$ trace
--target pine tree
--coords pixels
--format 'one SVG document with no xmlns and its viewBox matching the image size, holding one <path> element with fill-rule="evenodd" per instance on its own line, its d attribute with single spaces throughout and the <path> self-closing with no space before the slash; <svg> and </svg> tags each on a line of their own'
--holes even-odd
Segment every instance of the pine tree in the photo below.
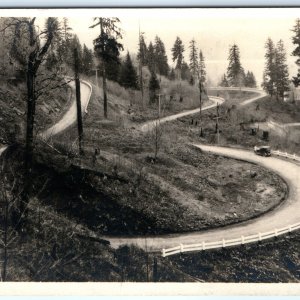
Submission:
<svg viewBox="0 0 300 300">
<path fill-rule="evenodd" d="M 167 57 L 164 44 L 161 39 L 157 36 L 155 38 L 154 50 L 154 54 L 155 64 L 157 72 L 161 75 L 167 76 L 169 72 L 168 58 Z"/>
<path fill-rule="evenodd" d="M 126 58 L 124 62 L 121 67 L 120 76 L 120 85 L 121 85 L 126 88 L 138 89 L 138 80 L 137 73 L 132 63 L 132 61 L 129 52 L 127 52 Z"/>
<path fill-rule="evenodd" d="M 54 51 L 50 51 L 48 55 L 47 56 L 45 63 L 45 66 L 48 71 L 51 71 L 58 67 L 58 63 L 59 61 Z"/>
<path fill-rule="evenodd" d="M 262 86 L 264 90 L 268 92 L 271 96 L 274 94 L 275 86 L 275 46 L 271 38 L 268 38 L 266 43 L 265 46 L 266 51 L 265 58 L 266 59 L 264 72 L 263 75 L 263 81 Z"/>
<path fill-rule="evenodd" d="M 147 64 L 147 52 L 148 50 L 145 41 L 143 33 L 140 33 L 138 49 L 138 52 L 137 57 L 142 66 L 148 65 Z"/>
<path fill-rule="evenodd" d="M 90 75 L 92 74 L 93 64 L 93 54 L 92 50 L 88 49 L 86 45 L 84 43 L 83 47 L 82 56 L 82 73 L 89 76 Z"/>
<path fill-rule="evenodd" d="M 177 37 L 173 47 L 171 50 L 172 52 L 172 58 L 174 63 L 176 60 L 176 66 L 175 68 L 177 71 L 179 81 L 181 78 L 181 72 L 183 60 L 184 58 L 183 53 L 185 49 L 181 39 L 178 37 Z"/>
<path fill-rule="evenodd" d="M 121 21 L 117 18 L 107 18 L 99 17 L 93 20 L 97 22 L 89 28 L 93 28 L 100 25 L 100 35 L 93 41 L 94 45 L 94 49 L 96 54 L 101 60 L 102 64 L 101 68 L 102 72 L 103 87 L 104 117 L 107 118 L 107 88 L 106 79 L 107 77 L 106 72 L 110 63 L 119 61 L 120 50 L 123 50 L 123 45 L 117 41 L 122 38 L 121 29 L 116 25 Z"/>
<path fill-rule="evenodd" d="M 72 34 L 69 32 L 73 30 L 72 29 L 69 25 L 69 22 L 67 18 L 65 16 L 63 19 L 62 29 L 63 33 L 63 37 L 64 41 L 68 41 L 72 38 Z"/>
<path fill-rule="evenodd" d="M 298 18 L 294 27 L 292 30 L 295 34 L 292 38 L 292 40 L 293 44 L 297 47 L 293 50 L 292 55 L 298 58 L 295 63 L 296 63 L 299 68 L 300 66 L 300 19 Z M 298 73 L 297 74 L 292 80 L 294 84 L 296 87 L 300 85 L 300 69 L 298 69 Z"/>
<path fill-rule="evenodd" d="M 184 80 L 189 81 L 191 77 L 191 73 L 188 65 L 185 61 L 183 61 L 181 71 L 181 76 L 182 80 Z"/>
<path fill-rule="evenodd" d="M 199 79 L 203 87 L 204 83 L 205 85 L 206 79 L 206 72 L 205 59 L 203 54 L 201 50 L 200 49 L 199 56 Z"/>
<path fill-rule="evenodd" d="M 155 101 L 156 97 L 156 92 L 160 89 L 160 85 L 156 75 L 154 71 L 151 71 L 151 75 L 149 83 L 149 98 L 151 103 L 153 103 Z"/>
<path fill-rule="evenodd" d="M 171 68 L 171 70 L 168 77 L 170 81 L 171 79 L 172 81 L 176 79 L 176 76 L 174 68 Z"/>
<path fill-rule="evenodd" d="M 69 25 L 68 19 L 67 18 L 63 18 L 62 25 L 61 24 L 62 30 L 62 32 L 61 37 L 59 41 L 59 45 L 57 49 L 57 57 L 60 62 L 66 66 L 67 66 L 74 70 L 73 55 L 73 50 L 74 50 L 73 46 L 71 42 L 72 41 L 74 37 L 72 33 L 72 29 Z M 76 44 L 75 47 L 77 46 Z"/>
<path fill-rule="evenodd" d="M 280 96 L 283 100 L 284 94 L 284 92 L 289 90 L 289 78 L 288 67 L 286 61 L 286 53 L 283 42 L 281 39 L 277 44 L 275 55 L 275 71 L 276 75 L 275 80 L 276 94 L 277 100 Z"/>
<path fill-rule="evenodd" d="M 74 53 L 73 53 L 75 48 L 77 49 L 78 53 L 79 69 L 79 73 L 82 73 L 83 67 L 82 62 L 83 64 L 83 49 L 79 39 L 77 35 L 75 34 L 74 34 L 69 42 L 68 56 L 67 60 L 67 64 L 74 72 Z"/>
<path fill-rule="evenodd" d="M 256 80 L 253 73 L 249 71 L 248 71 L 245 76 L 245 86 L 248 87 L 252 88 L 256 87 Z"/>
<path fill-rule="evenodd" d="M 198 60 L 198 55 L 197 50 L 196 43 L 194 39 L 193 38 L 190 42 L 189 49 L 190 47 L 190 54 L 189 59 L 190 57 L 190 62 L 189 66 L 191 73 L 193 77 L 193 80 L 190 80 L 190 83 L 195 83 L 195 80 L 197 76 L 199 67 Z"/>
<path fill-rule="evenodd" d="M 228 56 L 229 64 L 227 70 L 227 79 L 229 83 L 230 86 L 239 87 L 237 86 L 242 86 L 244 83 L 244 71 L 241 64 L 240 59 L 240 52 L 238 46 L 235 44 L 230 48 L 229 53 L 229 58 Z"/>
<path fill-rule="evenodd" d="M 223 87 L 229 87 L 229 84 L 227 79 L 226 74 L 224 74 L 219 85 Z"/>
<path fill-rule="evenodd" d="M 148 46 L 147 53 L 147 64 L 150 71 L 152 71 L 156 72 L 155 56 L 154 51 L 154 47 L 151 41 Z"/>
</svg>

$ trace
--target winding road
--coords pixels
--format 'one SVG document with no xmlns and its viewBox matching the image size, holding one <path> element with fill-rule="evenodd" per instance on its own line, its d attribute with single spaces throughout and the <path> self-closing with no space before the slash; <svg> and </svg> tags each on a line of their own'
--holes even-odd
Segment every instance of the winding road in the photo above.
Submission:
<svg viewBox="0 0 300 300">
<path fill-rule="evenodd" d="M 223 147 L 211 146 L 195 144 L 194 146 L 204 151 L 212 152 L 216 154 L 249 162 L 255 163 L 267 168 L 281 176 L 287 182 L 289 189 L 289 194 L 287 199 L 280 205 L 270 212 L 252 220 L 233 225 L 226 226 L 218 229 L 208 230 L 199 232 L 176 234 L 162 235 L 157 237 L 119 238 L 108 238 L 113 247 L 117 247 L 126 244 L 133 244 L 149 251 L 155 251 L 180 245 L 181 244 L 189 244 L 205 242 L 213 242 L 225 239 L 233 239 L 241 236 L 252 235 L 262 232 L 272 231 L 276 228 L 282 228 L 296 223 L 300 221 L 300 190 L 300 165 L 279 158 L 271 157 L 267 158 L 255 155 L 252 151 Z"/>
<path fill-rule="evenodd" d="M 75 99 L 74 99 L 69 109 L 68 110 L 63 116 L 58 123 L 55 124 L 45 131 L 38 136 L 44 140 L 48 140 L 52 136 L 59 133 L 63 131 L 73 124 L 76 121 L 77 117 L 77 112 L 76 103 Z M 81 80 L 80 84 L 81 90 L 81 106 L 82 112 L 83 112 L 87 113 L 87 109 L 92 92 L 92 88 L 91 84 L 85 81 Z M 71 87 L 74 92 L 75 89 L 75 83 L 76 82 L 72 81 L 68 83 Z M 3 153 L 8 146 L 4 146 L 0 148 L 0 155 Z M 73 92 L 72 96 L 74 97 L 75 93 Z"/>
<path fill-rule="evenodd" d="M 63 131 L 76 122 L 77 118 L 77 112 L 76 101 L 74 100 L 68 110 L 60 120 L 60 121 L 55 124 L 40 135 L 42 138 L 47 139 L 54 135 L 55 135 Z M 92 91 L 92 87 L 89 83 L 85 81 L 81 81 L 80 85 L 81 95 L 81 111 L 87 113 L 87 109 L 88 105 L 91 95 Z M 75 83 L 76 82 L 72 81 L 68 84 L 71 86 L 72 90 L 75 91 Z M 72 94 L 73 98 L 75 96 L 75 92 L 74 92 Z"/>
<path fill-rule="evenodd" d="M 150 237 L 151 236 L 129 237 L 102 237 L 110 241 L 112 247 L 116 248 L 120 246 L 132 244 L 144 249 L 144 250 L 156 252 L 166 248 L 177 246 L 181 244 L 191 244 L 205 242 L 215 242 L 224 239 L 232 239 L 244 236 L 254 235 L 261 232 L 267 232 L 292 225 L 300 221 L 300 217 L 297 213 L 300 209 L 300 165 L 292 162 L 273 157 L 267 158 L 255 155 L 252 151 L 222 147 L 194 144 L 195 147 L 199 148 L 203 151 L 211 152 L 215 154 L 254 163 L 262 166 L 276 173 L 283 178 L 288 185 L 289 189 L 289 193 L 287 198 L 281 205 L 277 206 L 274 210 L 252 220 L 233 225 L 229 225 L 218 229 L 207 230 L 199 232 L 163 235 Z M 243 102 L 239 105 L 244 106 L 258 100 L 266 96 L 266 92 L 252 89 L 246 89 L 258 93 L 256 96 Z M 173 120 L 189 114 L 197 113 L 200 109 L 188 111 L 161 119 L 160 122 L 164 122 Z M 157 121 L 151 121 L 142 125 L 142 131 L 151 130 Z M 215 103 L 204 109 L 209 109 L 224 101 L 224 99 L 217 97 L 210 97 Z M 226 88 L 229 90 L 233 88 Z"/>
<path fill-rule="evenodd" d="M 298 213 L 300 210 L 300 165 L 279 158 L 271 157 L 267 158 L 258 156 L 251 151 L 222 147 L 195 144 L 194 146 L 204 151 L 212 152 L 216 154 L 250 162 L 258 164 L 271 170 L 279 175 L 285 180 L 289 187 L 289 194 L 287 199 L 280 205 L 272 211 L 257 218 L 249 221 L 227 226 L 219 229 L 208 230 L 199 232 L 176 234 L 163 235 L 151 237 L 147 236 L 133 237 L 102 237 L 110 241 L 112 247 L 116 248 L 123 245 L 134 244 L 148 251 L 160 251 L 164 248 L 177 246 L 180 244 L 187 244 L 216 241 L 222 239 L 236 238 L 242 235 L 247 235 L 256 234 L 257 232 L 273 230 L 276 228 L 284 227 L 300 221 L 300 216 Z M 74 100 L 72 105 L 59 122 L 41 134 L 42 138 L 46 139 L 64 130 L 73 124 L 76 120 L 76 103 Z M 81 94 L 82 110 L 86 111 L 91 96 L 92 88 L 88 82 L 81 81 Z M 199 109 L 194 109 L 160 119 L 160 123 L 169 121 L 191 114 L 199 113 Z M 259 93 L 256 96 L 243 102 L 241 105 L 245 105 L 263 98 L 266 94 L 262 91 L 247 89 Z M 208 97 L 215 103 L 203 108 L 203 110 L 210 109 L 223 102 L 224 99 L 217 97 Z M 157 121 L 150 121 L 141 125 L 140 129 L 143 131 L 151 130 Z M 0 154 L 4 151 L 6 147 L 1 147 Z"/>
<path fill-rule="evenodd" d="M 159 120 L 159 124 L 163 123 L 177 119 L 188 115 L 195 114 L 200 112 L 200 109 L 198 108 L 196 109 L 184 111 L 180 113 L 164 117 Z M 213 101 L 213 103 L 209 105 L 202 108 L 202 112 L 203 111 L 216 107 L 217 104 L 222 104 L 224 101 L 224 99 L 220 97 L 210 96 L 209 95 L 209 100 Z M 158 120 L 153 120 L 144 123 L 140 126 L 140 130 L 144 132 L 150 131 L 150 130 L 154 128 L 158 121 Z"/>
</svg>

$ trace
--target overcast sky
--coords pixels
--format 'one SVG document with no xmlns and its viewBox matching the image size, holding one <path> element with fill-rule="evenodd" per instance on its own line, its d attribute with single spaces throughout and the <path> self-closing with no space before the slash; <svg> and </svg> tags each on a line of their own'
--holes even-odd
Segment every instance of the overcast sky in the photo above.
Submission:
<svg viewBox="0 0 300 300">
<path fill-rule="evenodd" d="M 264 45 L 266 40 L 269 36 L 276 42 L 281 38 L 286 48 L 290 75 L 295 75 L 297 68 L 294 62 L 296 59 L 290 55 L 294 47 L 291 40 L 292 34 L 291 30 L 295 23 L 296 18 L 300 16 L 300 9 L 296 8 L 242 9 L 233 8 L 229 9 L 187 9 L 179 8 L 177 9 L 104 9 L 46 10 L 35 11 L 35 15 L 46 16 L 53 15 L 69 17 L 70 25 L 81 41 L 91 48 L 93 39 L 99 34 L 99 28 L 91 29 L 87 28 L 93 23 L 92 16 L 117 16 L 121 21 L 120 26 L 123 31 L 123 43 L 125 51 L 136 54 L 138 41 L 139 23 L 142 32 L 144 32 L 147 44 L 157 35 L 162 39 L 166 48 L 170 65 L 174 65 L 171 59 L 171 50 L 177 35 L 183 40 L 185 47 L 185 60 L 188 61 L 189 53 L 188 44 L 191 39 L 195 38 L 198 48 L 203 51 L 206 61 L 208 77 L 216 84 L 222 75 L 226 71 L 229 46 L 235 43 L 239 46 L 242 64 L 245 70 L 253 71 L 258 82 L 261 83 L 264 64 L 264 56 L 265 52 Z"/>
</svg>

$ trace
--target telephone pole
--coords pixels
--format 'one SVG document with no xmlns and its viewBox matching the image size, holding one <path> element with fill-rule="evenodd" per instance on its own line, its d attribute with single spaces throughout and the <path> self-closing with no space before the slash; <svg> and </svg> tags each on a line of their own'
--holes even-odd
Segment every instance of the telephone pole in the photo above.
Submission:
<svg viewBox="0 0 300 300">
<path fill-rule="evenodd" d="M 219 106 L 218 102 L 216 108 L 217 112 L 217 116 L 215 117 L 216 121 L 216 126 L 217 140 L 217 144 L 219 144 L 219 120 L 221 117 L 219 115 Z"/>
<path fill-rule="evenodd" d="M 83 125 L 82 120 L 81 101 L 80 81 L 79 76 L 79 61 L 77 48 L 74 48 L 74 53 L 75 73 L 75 79 L 76 95 L 77 115 L 78 134 L 79 148 L 79 154 L 82 155 L 83 153 L 83 149 L 82 145 L 83 141 Z"/>
<path fill-rule="evenodd" d="M 140 25 L 140 21 L 139 23 L 139 50 L 140 54 L 139 63 L 140 83 L 142 102 L 142 107 L 144 107 L 144 99 L 143 82 L 143 74 L 142 67 L 143 69 L 142 60 L 142 53 L 141 38 Z"/>
<path fill-rule="evenodd" d="M 94 72 L 95 70 L 95 74 L 96 86 L 99 87 L 98 82 L 98 73 L 99 69 L 93 69 Z"/>
</svg>

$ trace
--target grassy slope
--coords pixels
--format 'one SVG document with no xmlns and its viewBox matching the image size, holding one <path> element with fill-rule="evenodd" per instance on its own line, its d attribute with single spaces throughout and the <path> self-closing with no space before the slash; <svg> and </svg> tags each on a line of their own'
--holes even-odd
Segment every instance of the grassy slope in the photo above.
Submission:
<svg viewBox="0 0 300 300">
<path fill-rule="evenodd" d="M 7 281 L 142 281 L 153 280 L 153 256 L 149 257 L 145 252 L 134 247 L 123 247 L 117 250 L 112 249 L 106 241 L 100 239 L 83 223 L 78 223 L 61 211 L 55 210 L 52 206 L 46 205 L 38 200 L 37 194 L 42 192 L 43 188 L 48 181 L 47 175 L 60 175 L 68 168 L 72 168 L 69 160 L 65 157 L 59 156 L 56 152 L 50 153 L 44 148 L 39 148 L 39 152 L 43 153 L 40 158 L 37 154 L 34 173 L 37 177 L 33 191 L 33 196 L 30 201 L 27 222 L 23 226 L 21 231 L 15 230 L 13 226 L 8 226 L 8 232 L 10 244 L 8 250 Z M 158 256 L 157 261 L 159 272 L 155 280 L 170 281 L 184 281 L 191 280 L 191 277 L 178 270 Z M 15 147 L 9 149 L 6 154 L 4 170 L 9 178 L 17 176 L 21 179 L 23 167 L 19 162 L 18 158 L 22 156 L 22 148 Z M 47 157 L 50 165 L 48 170 L 40 165 L 41 161 Z M 0 221 L 3 222 L 3 210 L 0 210 Z M 80 178 L 73 172 L 71 176 L 75 180 Z M 4 257 L 2 251 L 0 259 Z M 69 178 L 69 183 L 73 180 Z"/>
<path fill-rule="evenodd" d="M 143 101 L 142 98 L 141 91 L 135 91 L 121 87 L 118 83 L 108 80 L 107 84 L 108 92 L 109 118 L 115 121 L 130 123 L 133 126 L 139 123 L 156 118 L 158 115 L 158 101 L 154 102 L 149 105 L 149 93 L 147 85 L 144 88 L 144 92 Z M 161 75 L 160 82 L 161 90 L 156 92 L 166 95 L 161 97 L 161 110 L 163 115 L 170 115 L 184 110 L 193 109 L 199 107 L 199 91 L 197 86 L 191 86 L 185 81 L 176 81 L 178 80 L 171 81 Z M 99 80 L 100 86 L 99 84 L 100 89 L 94 86 L 94 89 L 98 95 L 97 99 L 101 101 L 102 97 L 102 81 Z M 202 93 L 202 99 L 203 103 L 207 100 L 207 96 Z M 93 77 L 89 79 L 87 79 L 95 84 Z M 104 115 L 100 106 L 100 115 Z M 180 96 L 182 96 L 182 101 L 180 101 Z M 172 101 L 170 98 L 171 95 Z"/>
<path fill-rule="evenodd" d="M 286 186 L 279 177 L 256 165 L 237 162 L 235 167 L 232 160 L 200 152 L 185 144 L 199 140 L 199 127 L 191 126 L 184 122 L 184 118 L 164 125 L 160 152 L 157 163 L 153 164 L 153 135 L 140 132 L 123 125 L 126 120 L 120 123 L 114 118 L 118 110 L 109 110 L 109 120 L 105 122 L 101 116 L 102 110 L 102 103 L 94 92 L 89 107 L 89 113 L 84 120 L 85 132 L 85 148 L 86 154 L 84 163 L 90 168 L 117 174 L 124 180 L 112 180 L 102 179 L 92 184 L 106 196 L 94 196 L 90 193 L 83 196 L 93 203 L 85 206 L 73 200 L 69 202 L 80 206 L 81 213 L 93 214 L 93 208 L 97 210 L 97 221 L 91 219 L 89 226 L 95 230 L 107 234 L 125 234 L 182 232 L 226 225 L 251 218 L 271 209 L 284 199 L 286 191 Z M 76 128 L 56 138 L 58 142 L 76 139 Z M 93 164 L 93 153 L 95 148 L 101 149 L 97 162 Z M 55 193 L 56 203 L 61 203 L 60 191 Z M 121 216 L 116 212 L 126 210 L 127 219 Z M 99 197 L 111 199 L 108 201 L 97 201 Z M 144 216 L 136 223 L 136 214 Z M 80 214 L 70 213 L 72 217 L 80 218 Z M 232 194 L 228 198 L 228 190 Z M 55 184 L 50 190 L 56 189 Z M 247 203 L 250 198 L 251 205 Z M 72 211 L 77 211 L 73 206 Z M 253 96 L 249 93 L 247 97 Z"/>
<path fill-rule="evenodd" d="M 295 233 L 287 236 L 264 242 L 260 244 L 258 243 L 241 247 L 228 248 L 188 254 L 177 255 L 172 257 L 166 259 L 175 264 L 178 268 L 184 272 L 207 282 L 292 282 L 300 282 L 300 260 L 298 252 L 300 244 L 300 237 L 299 233 Z"/>
</svg>

